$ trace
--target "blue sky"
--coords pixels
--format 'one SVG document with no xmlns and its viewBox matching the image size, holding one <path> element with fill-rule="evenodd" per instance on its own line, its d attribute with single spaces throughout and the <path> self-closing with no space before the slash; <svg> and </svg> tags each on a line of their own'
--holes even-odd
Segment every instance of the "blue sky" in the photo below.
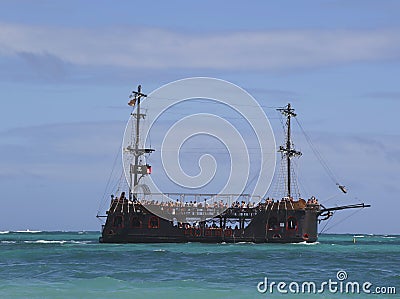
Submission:
<svg viewBox="0 0 400 299">
<path fill-rule="evenodd" d="M 283 106 L 290 100 L 298 112 L 301 122 L 336 175 L 349 189 L 349 194 L 326 204 L 345 204 L 362 201 L 374 205 L 345 220 L 352 212 L 337 214 L 329 224 L 330 232 L 379 233 L 400 234 L 396 223 L 400 189 L 400 133 L 397 116 L 400 106 L 400 34 L 400 3 L 395 1 L 255 1 L 248 3 L 241 1 L 203 1 L 196 3 L 185 1 L 14 1 L 0 2 L 0 184 L 2 208 L 0 214 L 0 230 L 38 229 L 43 230 L 97 230 L 101 224 L 95 218 L 123 133 L 130 111 L 126 104 L 129 93 L 141 83 L 146 93 L 170 81 L 193 76 L 210 76 L 230 81 L 246 89 L 264 106 Z M 299 140 L 295 140 L 305 154 L 300 161 L 308 190 L 323 200 L 330 197 L 335 187 L 312 157 L 311 150 Z M 272 122 L 277 136 L 281 125 Z M 267 116 L 276 116 L 274 111 L 266 109 Z"/>
</svg>

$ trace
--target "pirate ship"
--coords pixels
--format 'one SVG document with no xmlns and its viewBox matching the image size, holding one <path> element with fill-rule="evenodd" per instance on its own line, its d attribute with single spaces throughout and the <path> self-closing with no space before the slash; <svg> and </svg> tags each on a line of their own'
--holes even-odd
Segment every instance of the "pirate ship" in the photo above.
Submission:
<svg viewBox="0 0 400 299">
<path fill-rule="evenodd" d="M 291 160 L 302 154 L 294 148 L 291 138 L 291 121 L 296 115 L 295 111 L 290 104 L 277 110 L 285 117 L 285 143 L 278 148 L 285 165 L 285 192 L 280 199 L 264 198 L 251 194 L 208 194 L 154 193 L 144 184 L 140 182 L 142 178 L 151 175 L 151 166 L 142 162 L 141 156 L 151 154 L 155 149 L 141 147 L 139 125 L 145 116 L 141 111 L 141 100 L 147 97 L 141 90 L 140 85 L 137 91 L 133 92 L 129 105 L 135 106 L 136 112 L 132 114 L 135 120 L 136 127 L 133 142 L 123 149 L 132 153 L 134 158 L 129 167 L 129 189 L 115 196 L 111 195 L 111 202 L 105 216 L 97 215 L 98 218 L 106 218 L 99 241 L 103 243 L 143 243 L 178 242 L 230 243 L 243 242 L 266 243 L 280 243 L 315 242 L 318 237 L 318 225 L 320 221 L 326 220 L 333 216 L 333 211 L 370 207 L 364 203 L 326 208 L 314 197 L 307 199 L 298 198 L 294 199 L 292 195 L 292 169 Z M 344 186 L 338 185 L 341 192 L 347 192 Z"/>
</svg>

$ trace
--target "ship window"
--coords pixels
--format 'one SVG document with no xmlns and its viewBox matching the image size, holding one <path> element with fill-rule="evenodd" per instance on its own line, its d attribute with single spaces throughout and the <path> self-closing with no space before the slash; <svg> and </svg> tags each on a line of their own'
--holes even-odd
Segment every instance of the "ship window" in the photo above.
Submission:
<svg viewBox="0 0 400 299">
<path fill-rule="evenodd" d="M 289 230 L 293 230 L 297 229 L 297 219 L 294 217 L 289 217 L 287 223 L 287 229 Z"/>
<path fill-rule="evenodd" d="M 151 228 L 159 228 L 159 219 L 158 217 L 154 217 L 154 216 L 149 219 L 148 227 Z"/>
<path fill-rule="evenodd" d="M 279 229 L 279 226 L 278 221 L 276 217 L 271 217 L 268 221 L 268 230 L 274 230 Z"/>
<path fill-rule="evenodd" d="M 137 217 L 133 217 L 132 222 L 132 227 L 135 228 L 142 228 L 142 221 L 138 219 L 140 218 Z"/>
<path fill-rule="evenodd" d="M 122 228 L 123 226 L 123 216 L 119 215 L 120 216 L 115 216 L 113 222 L 113 226 L 116 228 Z"/>
</svg>

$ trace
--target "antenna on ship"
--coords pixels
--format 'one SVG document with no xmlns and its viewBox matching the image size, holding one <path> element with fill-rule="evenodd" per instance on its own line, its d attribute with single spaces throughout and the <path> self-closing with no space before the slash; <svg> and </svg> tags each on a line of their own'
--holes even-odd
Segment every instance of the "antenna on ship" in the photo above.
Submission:
<svg viewBox="0 0 400 299">
<path fill-rule="evenodd" d="M 286 145 L 284 146 L 280 146 L 278 151 L 282 153 L 286 158 L 287 170 L 286 168 L 287 174 L 287 189 L 286 191 L 287 197 L 291 197 L 291 158 L 302 155 L 301 151 L 297 151 L 292 147 L 291 134 L 291 117 L 295 117 L 298 115 L 297 114 L 293 112 L 296 111 L 292 108 L 290 102 L 286 107 L 277 109 L 279 111 L 284 115 L 286 116 L 286 124 L 287 130 L 286 141 Z"/>
<path fill-rule="evenodd" d="M 147 153 L 152 153 L 155 149 L 145 148 L 140 148 L 140 119 L 144 119 L 146 115 L 140 112 L 140 107 L 141 99 L 147 97 L 147 95 L 141 92 L 141 85 L 138 85 L 137 91 L 133 91 L 129 97 L 131 99 L 128 103 L 128 105 L 134 107 L 136 104 L 136 113 L 131 113 L 136 119 L 136 135 L 134 147 L 128 146 L 127 150 L 134 154 L 134 164 L 130 164 L 130 180 L 129 189 L 130 187 L 129 198 L 131 201 L 133 196 L 135 201 L 137 197 L 132 195 L 136 191 L 139 181 L 143 176 L 151 173 L 151 166 L 147 164 L 142 166 L 139 162 L 139 157 Z M 140 177 L 137 175 L 141 175 Z"/>
</svg>

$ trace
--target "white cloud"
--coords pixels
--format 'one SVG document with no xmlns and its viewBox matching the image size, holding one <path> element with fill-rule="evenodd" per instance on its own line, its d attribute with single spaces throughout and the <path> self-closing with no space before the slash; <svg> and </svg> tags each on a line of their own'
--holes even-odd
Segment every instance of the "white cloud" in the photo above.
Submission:
<svg viewBox="0 0 400 299">
<path fill-rule="evenodd" d="M 102 122 L 88 123 L 76 123 L 52 124 L 39 126 L 18 128 L 0 132 L 0 163 L 2 167 L 0 171 L 0 179 L 19 179 L 23 181 L 29 179 L 41 179 L 52 180 L 59 179 L 75 181 L 87 181 L 93 179 L 101 179 L 107 176 L 110 170 L 111 164 L 116 154 L 120 152 L 120 133 L 124 126 L 124 122 Z"/>
<path fill-rule="evenodd" d="M 0 25 L 0 55 L 11 56 L 21 53 L 32 53 L 38 55 L 44 55 L 77 65 L 152 68 L 160 69 L 171 68 L 251 69 L 276 69 L 300 67 L 311 67 L 361 61 L 372 61 L 399 58 L 400 48 L 400 37 L 395 30 L 280 30 L 204 33 L 184 33 L 165 30 L 130 27 L 101 28 L 95 29 L 62 28 L 8 24 Z"/>
</svg>

